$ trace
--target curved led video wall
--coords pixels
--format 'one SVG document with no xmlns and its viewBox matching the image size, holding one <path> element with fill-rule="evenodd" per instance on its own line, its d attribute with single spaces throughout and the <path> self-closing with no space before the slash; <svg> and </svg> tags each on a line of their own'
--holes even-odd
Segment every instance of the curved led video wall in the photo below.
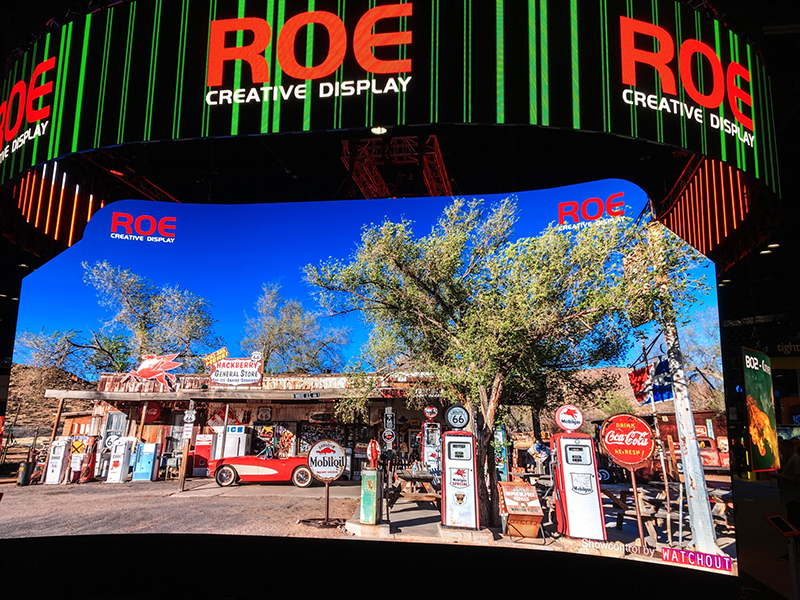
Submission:
<svg viewBox="0 0 800 600">
<path fill-rule="evenodd" d="M 439 123 L 518 124 L 613 133 L 681 147 L 733 165 L 778 191 L 778 174 L 769 80 L 757 53 L 739 36 L 682 4 L 667 0 L 635 3 L 623 0 L 549 2 L 545 0 L 479 2 L 472 0 L 419 2 L 236 0 L 140 0 L 85 15 L 44 36 L 16 62 L 0 88 L 2 143 L 0 154 L 0 182 L 5 183 L 29 168 L 69 153 L 135 142 Z"/>
</svg>

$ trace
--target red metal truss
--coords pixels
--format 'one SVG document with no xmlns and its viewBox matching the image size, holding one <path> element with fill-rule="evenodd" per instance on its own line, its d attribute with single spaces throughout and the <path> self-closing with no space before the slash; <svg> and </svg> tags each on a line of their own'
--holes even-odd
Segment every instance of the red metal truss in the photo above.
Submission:
<svg viewBox="0 0 800 600">
<path fill-rule="evenodd" d="M 346 168 L 351 171 L 354 182 L 358 185 L 365 198 L 369 199 L 390 197 L 391 193 L 379 170 L 379 166 L 392 165 L 417 165 L 421 167 L 426 188 L 430 196 L 448 196 L 453 194 L 436 136 L 432 135 L 426 139 L 410 136 L 403 137 L 362 139 L 357 141 L 355 153 L 352 152 L 350 143 L 346 140 L 342 142 L 343 147 L 342 160 Z"/>
</svg>

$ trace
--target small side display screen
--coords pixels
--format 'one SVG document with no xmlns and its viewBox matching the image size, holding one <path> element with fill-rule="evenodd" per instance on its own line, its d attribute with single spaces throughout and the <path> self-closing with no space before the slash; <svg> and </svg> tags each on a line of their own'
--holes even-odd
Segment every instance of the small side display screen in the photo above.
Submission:
<svg viewBox="0 0 800 600">
<path fill-rule="evenodd" d="M 588 446 L 566 446 L 565 449 L 566 460 L 567 464 L 580 465 L 588 465 L 592 464 L 591 456 Z"/>
<path fill-rule="evenodd" d="M 797 534 L 797 530 L 788 522 L 780 515 L 776 515 L 769 517 L 769 521 L 779 530 L 783 533 L 788 535 Z"/>
<path fill-rule="evenodd" d="M 448 459 L 453 460 L 471 460 L 471 445 L 468 443 L 452 443 L 448 445 Z"/>
</svg>

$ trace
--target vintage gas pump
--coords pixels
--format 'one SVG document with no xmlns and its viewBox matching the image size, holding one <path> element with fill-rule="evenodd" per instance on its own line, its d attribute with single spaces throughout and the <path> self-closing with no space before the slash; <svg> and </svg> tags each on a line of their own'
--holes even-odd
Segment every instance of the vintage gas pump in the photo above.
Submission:
<svg viewBox="0 0 800 600">
<path fill-rule="evenodd" d="M 606 541 L 606 534 L 594 443 L 591 436 L 575 432 L 583 424 L 583 418 L 579 409 L 570 405 L 564 405 L 556 413 L 556 421 L 565 432 L 553 435 L 551 441 L 552 465 L 555 482 L 555 505 L 559 533 L 570 537 L 592 539 Z"/>
<path fill-rule="evenodd" d="M 470 432 L 460 431 L 469 422 L 469 414 L 465 408 L 459 405 L 453 405 L 445 413 L 445 422 L 455 430 L 446 431 L 443 435 L 442 468 L 442 526 L 479 529 L 478 495 L 474 436 Z"/>
<path fill-rule="evenodd" d="M 422 436 L 422 460 L 423 464 L 427 465 L 428 471 L 435 474 L 439 473 L 441 466 L 441 448 L 440 444 L 441 434 L 441 424 L 432 420 L 428 420 L 423 423 Z"/>
<path fill-rule="evenodd" d="M 58 484 L 62 481 L 70 459 L 69 450 L 70 446 L 70 442 L 66 440 L 56 440 L 51 444 L 44 482 L 46 484 Z"/>
<path fill-rule="evenodd" d="M 136 449 L 136 456 L 131 481 L 153 481 L 157 480 L 159 463 L 158 456 L 158 444 L 154 443 L 139 443 Z"/>
<path fill-rule="evenodd" d="M 130 463 L 132 440 L 131 438 L 120 438 L 112 445 L 108 472 L 106 480 L 107 483 L 123 483 L 127 481 L 128 472 Z"/>
</svg>

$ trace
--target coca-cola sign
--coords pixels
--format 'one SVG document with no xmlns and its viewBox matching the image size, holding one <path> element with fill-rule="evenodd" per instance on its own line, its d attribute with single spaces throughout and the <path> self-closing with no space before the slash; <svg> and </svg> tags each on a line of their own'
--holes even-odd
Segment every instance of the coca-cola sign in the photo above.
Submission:
<svg viewBox="0 0 800 600">
<path fill-rule="evenodd" d="M 628 468 L 635 468 L 649 459 L 653 452 L 655 444 L 652 429 L 645 421 L 633 415 L 627 414 L 618 414 L 610 417 L 603 422 L 600 432 L 600 441 L 603 448 L 614 462 L 621 466 Z"/>
</svg>

